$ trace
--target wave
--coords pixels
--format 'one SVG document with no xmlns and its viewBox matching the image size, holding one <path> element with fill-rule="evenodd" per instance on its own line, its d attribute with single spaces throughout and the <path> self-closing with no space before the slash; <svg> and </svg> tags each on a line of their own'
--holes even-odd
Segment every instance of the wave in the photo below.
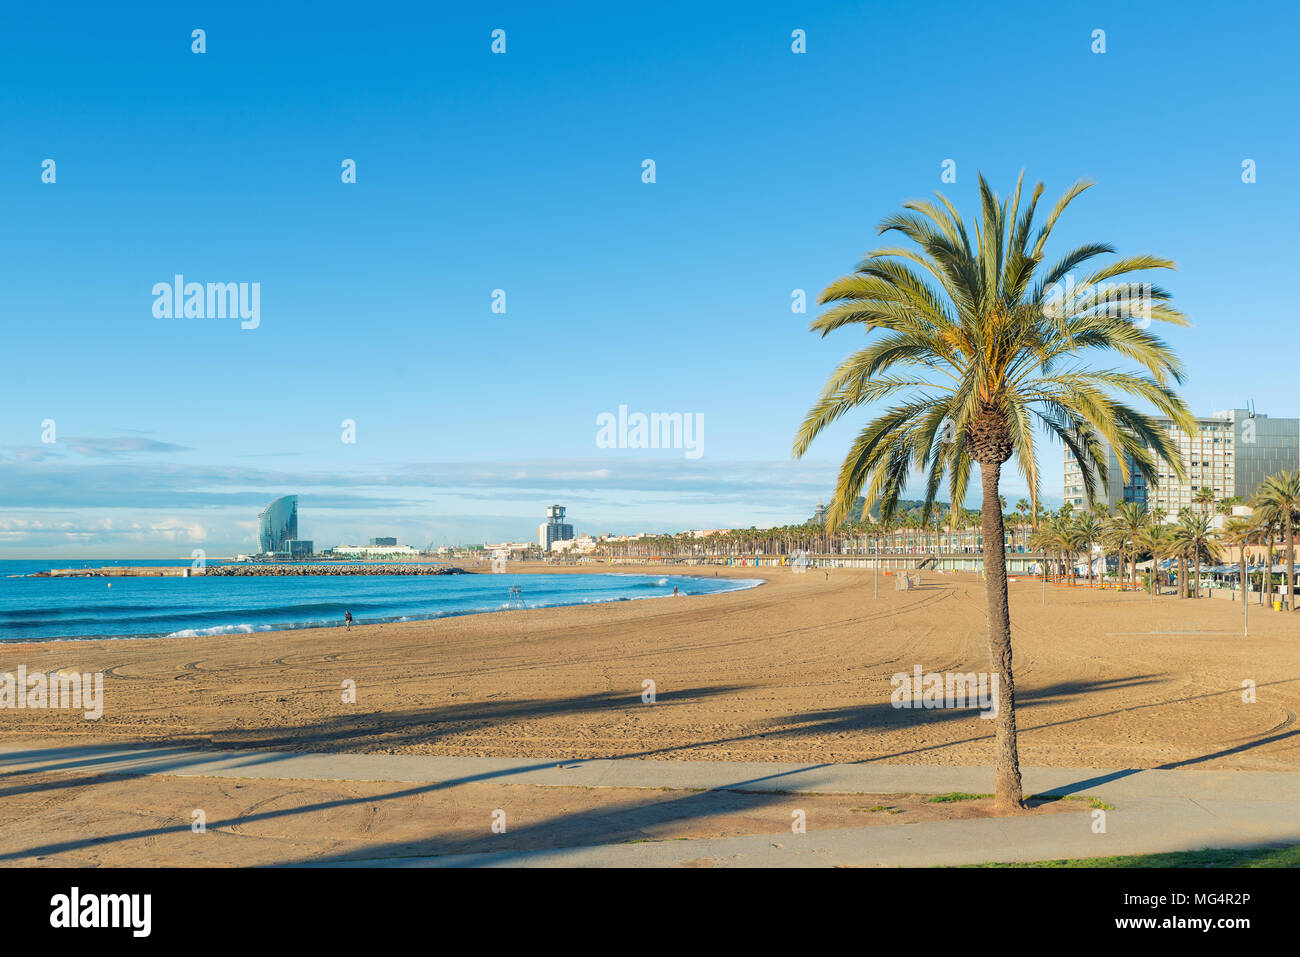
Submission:
<svg viewBox="0 0 1300 957">
<path fill-rule="evenodd" d="M 159 594 L 157 604 L 131 603 L 120 605 L 87 602 L 31 608 L 25 595 L 23 607 L 0 610 L 0 626 L 4 626 L 0 643 L 59 640 L 96 640 L 163 637 L 214 637 L 271 631 L 342 626 L 343 609 L 352 610 L 356 625 L 373 625 L 511 610 L 584 605 L 666 597 L 665 587 L 676 584 L 684 595 L 706 595 L 753 588 L 764 583 L 762 579 L 716 579 L 699 576 L 653 576 L 594 572 L 587 581 L 575 581 L 573 575 L 516 577 L 528 594 L 506 600 L 504 582 L 483 594 L 484 581 L 457 583 L 461 588 L 420 593 L 404 589 L 382 596 L 372 593 L 365 601 L 345 591 L 334 599 L 270 602 L 240 601 L 240 593 L 223 589 L 210 595 L 217 599 L 206 607 L 177 605 L 175 593 Z M 614 584 L 611 579 L 641 579 Z"/>
<path fill-rule="evenodd" d="M 206 637 L 233 634 L 246 634 L 283 628 L 293 628 L 295 625 L 266 625 L 236 624 L 234 625 L 225 625 L 202 629 L 186 629 L 170 633 L 163 636 L 169 638 L 192 637 Z"/>
</svg>

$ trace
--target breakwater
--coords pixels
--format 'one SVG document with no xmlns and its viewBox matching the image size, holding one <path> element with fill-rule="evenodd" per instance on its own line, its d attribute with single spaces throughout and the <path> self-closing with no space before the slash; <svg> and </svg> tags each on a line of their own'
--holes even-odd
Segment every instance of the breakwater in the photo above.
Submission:
<svg viewBox="0 0 1300 957">
<path fill-rule="evenodd" d="M 219 577 L 281 577 L 304 576 L 341 576 L 418 575 L 423 576 L 472 574 L 458 567 L 411 563 L 385 563 L 381 564 L 341 564 L 337 565 L 319 564 L 286 564 L 218 565 L 208 566 L 204 574 Z"/>
<path fill-rule="evenodd" d="M 353 564 L 264 564 L 210 565 L 205 567 L 179 566 L 113 566 L 93 568 L 54 569 L 29 574 L 34 578 L 116 578 L 139 577 L 289 577 L 312 576 L 413 576 L 474 574 L 464 569 L 450 566 L 412 563 Z"/>
</svg>

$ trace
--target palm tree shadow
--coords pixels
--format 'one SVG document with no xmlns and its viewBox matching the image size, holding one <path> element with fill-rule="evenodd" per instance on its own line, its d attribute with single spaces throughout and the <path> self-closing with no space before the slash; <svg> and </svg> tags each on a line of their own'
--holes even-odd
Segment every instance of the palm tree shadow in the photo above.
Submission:
<svg viewBox="0 0 1300 957">
<path fill-rule="evenodd" d="M 605 693 L 561 699 L 519 699 L 446 705 L 392 714 L 345 715 L 304 725 L 255 730 L 237 728 L 200 738 L 180 739 L 148 765 L 157 774 L 182 771 L 211 759 L 191 749 L 219 746 L 249 748 L 294 747 L 298 753 L 336 753 L 340 745 L 385 746 L 436 743 L 442 735 L 469 722 L 483 726 L 506 725 L 518 718 L 546 714 L 584 714 L 615 707 L 641 706 L 636 695 Z M 717 795 L 743 791 L 754 808 L 794 798 L 779 791 L 783 776 L 829 765 L 825 763 L 762 775 L 715 790 L 690 794 L 644 806 L 586 811 L 515 829 L 516 840 L 505 842 L 492 837 L 452 837 L 435 835 L 413 842 L 396 842 L 322 860 L 344 863 L 379 856 L 438 855 L 557 846 L 577 846 L 641 839 L 669 825 L 706 818 L 736 807 Z M 614 755 L 622 760 L 686 754 L 697 748 L 764 739 L 776 743 L 830 735 L 862 733 L 972 719 L 973 709 L 908 709 L 881 702 L 868 705 L 822 710 L 774 718 L 740 734 Z M 123 746 L 119 754 L 105 760 L 102 747 L 55 749 L 63 760 L 42 764 L 52 751 L 35 749 L 3 755 L 3 763 L 29 766 L 5 772 L 0 777 L 20 780 L 24 775 L 110 764 L 109 770 L 52 782 L 26 782 L 0 790 L 0 797 L 87 785 L 124 774 L 111 770 L 114 762 L 124 766 L 140 757 L 136 749 Z M 385 795 L 336 799 L 208 823 L 214 829 L 416 796 L 469 783 L 491 781 L 530 771 L 555 768 L 554 759 L 409 787 Z M 71 839 L 0 854 L 0 861 L 17 860 L 190 831 L 189 821 L 101 837 Z M 1027 710 L 1101 689 L 1138 688 L 1159 680 L 1158 674 L 1104 680 L 1062 682 L 1020 694 L 1019 706 Z M 1195 758 L 1159 766 L 1163 769 L 1185 767 L 1300 735 L 1295 729 Z M 1049 727 L 1121 712 L 1239 692 L 1234 688 L 1072 718 L 1037 727 Z M 993 737 L 991 726 L 986 733 L 869 758 L 855 763 L 882 761 Z M 684 702 L 743 690 L 738 686 L 687 689 L 658 696 L 663 703 Z M 1061 797 L 1137 773 L 1142 769 L 1126 769 L 1044 792 Z M 253 753 L 243 767 L 272 765 L 293 755 Z"/>
</svg>

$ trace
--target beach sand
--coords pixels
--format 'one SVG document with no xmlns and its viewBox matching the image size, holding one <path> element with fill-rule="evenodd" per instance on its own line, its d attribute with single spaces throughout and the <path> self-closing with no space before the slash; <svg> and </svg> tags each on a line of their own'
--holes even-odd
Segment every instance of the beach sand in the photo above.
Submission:
<svg viewBox="0 0 1300 957">
<path fill-rule="evenodd" d="M 350 751 L 547 758 L 646 757 L 664 759 L 991 764 L 993 724 L 972 710 L 892 708 L 890 676 L 920 665 L 926 672 L 987 671 L 983 582 L 971 575 L 922 573 L 923 587 L 903 593 L 882 573 L 878 599 L 867 571 L 722 568 L 719 575 L 766 580 L 759 588 L 727 594 L 495 613 L 421 622 L 212 637 L 0 645 L 0 669 L 104 671 L 104 717 L 93 722 L 66 711 L 0 711 L 0 738 L 81 743 L 176 742 L 300 751 Z M 1300 764 L 1300 617 L 1252 607 L 1251 638 L 1240 637 L 1241 604 L 1223 602 L 1051 588 L 1044 606 L 1039 582 L 1023 579 L 1010 585 L 1022 764 L 1035 766 L 1143 768 L 1164 766 L 1295 770 Z M 617 571 L 714 575 L 714 568 L 620 566 Z M 1242 681 L 1254 681 L 1258 700 L 1243 703 Z M 343 684 L 356 682 L 356 704 L 344 703 Z M 654 681 L 655 703 L 641 701 L 645 681 Z M 527 574 L 558 569 L 510 568 Z"/>
</svg>

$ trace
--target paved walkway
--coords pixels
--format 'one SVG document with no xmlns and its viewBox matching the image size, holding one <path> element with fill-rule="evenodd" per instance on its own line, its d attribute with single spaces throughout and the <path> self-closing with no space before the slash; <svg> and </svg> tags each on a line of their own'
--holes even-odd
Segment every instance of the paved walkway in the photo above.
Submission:
<svg viewBox="0 0 1300 957">
<path fill-rule="evenodd" d="M 1105 814 L 1105 833 L 1094 833 L 1092 814 L 1066 814 L 819 830 L 811 826 L 806 834 L 766 835 L 367 861 L 378 866 L 669 866 L 687 864 L 706 866 L 921 866 L 1145 853 L 1300 841 L 1300 772 L 1025 768 L 1025 793 L 1093 796 L 1116 806 Z M 245 778 L 461 783 L 495 780 L 521 785 L 732 790 L 790 793 L 899 793 L 992 792 L 992 768 L 889 764 L 813 765 L 746 762 L 603 760 L 561 762 L 527 759 L 198 750 L 189 748 L 0 744 L 0 772 L 52 772 Z"/>
</svg>

